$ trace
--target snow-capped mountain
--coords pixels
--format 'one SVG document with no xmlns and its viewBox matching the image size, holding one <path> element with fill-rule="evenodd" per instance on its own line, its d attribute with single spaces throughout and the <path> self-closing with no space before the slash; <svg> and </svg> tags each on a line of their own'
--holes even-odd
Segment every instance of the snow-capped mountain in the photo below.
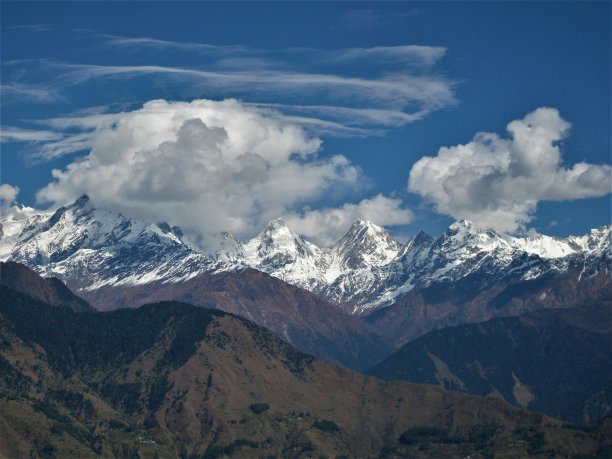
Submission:
<svg viewBox="0 0 612 459">
<path fill-rule="evenodd" d="M 333 249 L 334 261 L 342 270 L 353 270 L 371 266 L 384 266 L 393 260 L 397 255 L 401 248 L 401 244 L 394 240 L 389 233 L 382 228 L 370 222 L 361 220 L 357 220 L 352 226 L 347 233 L 337 244 Z"/>
<path fill-rule="evenodd" d="M 394 260 L 381 268 L 377 276 L 384 280 L 377 291 L 371 293 L 367 301 L 355 304 L 355 312 L 364 312 L 370 309 L 391 304 L 401 295 L 413 290 L 427 287 L 435 283 L 453 282 L 471 275 L 478 278 L 477 289 L 483 290 L 512 276 L 521 280 L 528 280 L 547 275 L 553 275 L 566 272 L 571 264 L 582 266 L 583 273 L 590 276 L 595 274 L 601 269 L 609 269 L 612 258 L 611 249 L 611 226 L 595 229 L 585 236 L 563 239 L 540 235 L 518 238 L 501 235 L 489 229 L 478 228 L 470 222 L 462 220 L 453 223 L 445 233 L 435 240 L 423 233 L 407 243 Z"/>
<path fill-rule="evenodd" d="M 2 252 L 10 254 L 2 258 L 22 263 L 34 269 L 42 275 L 59 277 L 75 289 L 91 290 L 104 286 L 145 284 L 157 280 L 177 282 L 191 278 L 202 272 L 214 270 L 220 262 L 197 251 L 183 237 L 179 228 L 163 224 L 156 225 L 151 223 L 127 218 L 120 214 L 94 208 L 87 196 L 83 196 L 69 206 L 60 208 L 52 214 L 12 215 L 2 222 L 2 229 L 9 228 L 9 237 L 2 237 Z M 15 236 L 19 226 L 22 230 Z"/>
<path fill-rule="evenodd" d="M 244 244 L 244 252 L 246 261 L 249 266 L 277 277 L 287 282 L 312 291 L 323 287 L 326 283 L 325 272 L 329 264 L 329 258 L 327 252 L 304 240 L 290 229 L 282 219 L 276 219 L 268 224 L 266 228 L 257 236 Z"/>
<path fill-rule="evenodd" d="M 19 238 L 26 226 L 33 227 L 42 221 L 48 219 L 53 213 L 38 211 L 30 207 L 18 206 L 7 210 L 2 216 L 0 227 L 0 260 L 5 260 L 9 258 Z"/>
<path fill-rule="evenodd" d="M 230 233 L 221 234 L 217 255 L 206 255 L 187 239 L 179 228 L 164 223 L 156 224 L 127 218 L 119 214 L 95 208 L 87 197 L 83 196 L 70 206 L 63 207 L 52 213 L 23 208 L 8 212 L 1 221 L 0 260 L 8 259 L 26 264 L 45 276 L 57 276 L 77 290 L 93 290 L 105 286 L 143 285 L 153 282 L 181 282 L 203 273 L 238 270 L 251 267 L 313 292 L 356 313 L 366 313 L 391 304 L 404 294 L 437 283 L 452 282 L 471 276 L 479 280 L 474 288 L 485 289 L 510 277 L 525 280 L 566 272 L 570 266 L 582 266 L 580 276 L 592 276 L 602 269 L 609 270 L 611 258 L 611 226 L 595 229 L 585 236 L 562 239 L 540 235 L 518 238 L 501 235 L 491 230 L 479 228 L 467 221 L 456 221 L 441 237 L 433 238 L 421 232 L 402 246 L 383 229 L 370 222 L 358 220 L 334 247 L 319 248 L 292 231 L 282 219 L 273 220 L 257 237 L 243 243 Z"/>
</svg>

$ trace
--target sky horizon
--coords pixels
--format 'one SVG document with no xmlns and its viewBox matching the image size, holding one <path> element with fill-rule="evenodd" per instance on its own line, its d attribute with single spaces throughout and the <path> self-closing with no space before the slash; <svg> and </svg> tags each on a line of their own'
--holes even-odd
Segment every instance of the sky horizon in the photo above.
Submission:
<svg viewBox="0 0 612 459">
<path fill-rule="evenodd" d="M 230 231 L 243 238 L 256 234 L 268 221 L 279 217 L 308 239 L 325 246 L 340 238 L 356 218 L 371 220 L 401 238 L 422 230 L 436 236 L 461 217 L 510 234 L 540 233 L 561 236 L 584 234 L 591 228 L 610 224 L 611 78 L 611 6 L 608 2 L 380 3 L 258 3 L 195 3 L 2 2 L 1 159 L 2 209 L 14 201 L 38 208 L 66 204 L 86 192 L 96 205 L 130 216 L 179 225 L 203 240 L 221 231 Z"/>
</svg>

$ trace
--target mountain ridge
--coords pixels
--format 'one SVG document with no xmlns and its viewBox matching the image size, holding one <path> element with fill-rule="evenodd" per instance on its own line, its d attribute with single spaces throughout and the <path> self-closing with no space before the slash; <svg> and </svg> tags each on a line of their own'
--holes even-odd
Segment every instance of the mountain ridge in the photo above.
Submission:
<svg viewBox="0 0 612 459">
<path fill-rule="evenodd" d="M 205 254 L 176 227 L 136 220 L 95 208 L 87 196 L 83 196 L 69 206 L 60 208 L 52 214 L 30 212 L 22 222 L 9 216 L 1 221 L 7 230 L 1 241 L 3 258 L 23 263 L 48 277 L 56 276 L 78 291 L 92 291 L 105 286 L 131 286 L 155 283 L 180 283 L 204 273 L 239 271 L 251 267 L 313 292 L 353 314 L 366 315 L 391 305 L 410 292 L 420 290 L 433 284 L 459 280 L 475 274 L 483 278 L 481 289 L 487 289 L 510 277 L 523 280 L 567 273 L 571 265 L 583 264 L 582 276 L 593 276 L 603 264 L 607 270 L 612 259 L 611 226 L 594 229 L 584 236 L 561 239 L 540 235 L 521 238 L 500 235 L 489 229 L 482 229 L 465 220 L 455 222 L 439 237 L 433 238 L 422 232 L 402 245 L 396 242 L 383 227 L 358 219 L 334 247 L 319 248 L 292 231 L 282 219 L 273 220 L 254 238 L 243 243 L 229 233 L 220 234 L 219 250 L 215 255 Z"/>
<path fill-rule="evenodd" d="M 542 457 L 606 451 L 610 447 L 603 428 L 587 431 L 566 426 L 554 419 L 515 408 L 502 401 L 449 392 L 430 386 L 398 382 L 386 383 L 319 360 L 298 351 L 249 321 L 232 315 L 174 302 L 158 303 L 106 313 L 82 314 L 67 308 L 54 307 L 4 286 L 0 286 L 0 328 L 3 334 L 0 363 L 0 454 L 10 457 L 46 456 L 83 457 L 251 457 L 255 454 L 297 458 L 316 457 L 434 457 L 448 458 L 467 453 L 476 457 L 503 454 L 515 457 Z"/>
<path fill-rule="evenodd" d="M 430 332 L 407 344 L 391 356 L 367 372 L 387 380 L 399 379 L 439 385 L 444 388 L 480 395 L 494 394 L 514 404 L 574 423 L 589 423 L 607 416 L 612 412 L 612 394 L 609 387 L 609 377 L 612 366 L 612 300 L 598 302 L 589 302 L 570 309 L 547 309 L 513 317 L 497 318 L 473 324 L 465 324 Z"/>
</svg>

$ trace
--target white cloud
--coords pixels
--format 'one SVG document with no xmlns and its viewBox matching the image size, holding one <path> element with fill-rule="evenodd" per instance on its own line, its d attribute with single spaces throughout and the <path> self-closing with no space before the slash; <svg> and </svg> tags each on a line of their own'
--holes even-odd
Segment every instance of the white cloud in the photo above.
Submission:
<svg viewBox="0 0 612 459">
<path fill-rule="evenodd" d="M 47 130 L 26 129 L 7 126 L 0 128 L 0 142 L 42 142 L 57 141 L 62 137 L 61 133 Z"/>
<path fill-rule="evenodd" d="M 19 192 L 19 188 L 8 184 L 2 184 L 0 187 L 0 208 L 3 212 L 14 203 Z"/>
<path fill-rule="evenodd" d="M 284 111 L 282 113 L 309 113 L 316 114 L 319 118 L 311 118 L 320 122 L 323 117 L 335 120 L 346 125 L 336 124 L 336 129 L 351 129 L 347 126 L 356 125 L 364 125 L 394 127 L 398 127 L 422 119 L 426 113 L 405 113 L 400 110 L 365 108 L 358 108 L 322 105 L 295 105 L 275 103 L 252 103 L 248 104 L 262 108 L 271 108 Z M 357 130 L 356 134 L 369 132 L 370 136 L 374 131 L 371 129 L 359 131 L 357 127 L 352 130 Z"/>
<path fill-rule="evenodd" d="M 176 42 L 146 37 L 126 37 L 101 34 L 93 31 L 81 31 L 93 35 L 105 45 L 112 47 L 115 52 L 132 51 L 155 50 L 163 57 L 168 53 L 186 52 L 190 62 L 199 55 L 196 66 L 143 65 L 140 58 L 132 59 L 135 65 L 101 65 L 59 62 L 43 59 L 12 61 L 7 68 L 4 91 L 33 98 L 56 97 L 78 85 L 93 85 L 110 81 L 116 89 L 115 97 L 131 86 L 128 81 L 136 79 L 146 86 L 147 79 L 155 78 L 155 84 L 174 94 L 178 92 L 185 98 L 206 96 L 215 98 L 236 97 L 259 103 L 283 100 L 275 109 L 284 113 L 286 109 L 297 118 L 293 120 L 317 135 L 380 135 L 380 127 L 396 127 L 417 121 L 433 112 L 455 104 L 455 83 L 434 70 L 447 51 L 445 47 L 418 45 L 378 46 L 363 48 L 318 49 L 310 48 L 289 48 L 257 49 L 241 46 L 230 46 Z M 303 104 L 305 95 L 317 102 L 311 106 Z M 368 66 L 368 76 L 363 75 L 363 64 Z M 147 60 L 146 64 L 155 64 L 161 61 Z"/>
<path fill-rule="evenodd" d="M 21 101 L 24 99 L 29 99 L 41 103 L 57 101 L 60 97 L 56 91 L 52 89 L 16 83 L 10 84 L 0 84 L 0 93 L 6 98 L 7 96 L 17 98 Z"/>
<path fill-rule="evenodd" d="M 410 172 L 408 186 L 409 191 L 420 195 L 433 204 L 438 212 L 454 217 L 472 220 L 475 224 L 507 232 L 522 231 L 531 220 L 539 201 L 558 201 L 603 196 L 611 192 L 612 182 L 612 169 L 608 164 L 596 165 L 580 162 L 569 168 L 563 167 L 560 149 L 558 143 L 568 132 L 570 124 L 561 118 L 557 110 L 553 108 L 539 108 L 522 119 L 513 121 L 506 126 L 511 138 L 503 138 L 493 133 L 478 133 L 469 144 L 441 148 L 436 157 L 424 157 L 415 163 Z"/>
<path fill-rule="evenodd" d="M 96 78 L 119 77 L 127 78 L 146 75 L 164 75 L 185 78 L 197 83 L 205 84 L 207 89 L 255 92 L 259 94 L 280 94 L 288 95 L 306 92 L 335 100 L 350 100 L 360 104 L 395 107 L 405 107 L 417 104 L 421 111 L 431 112 L 455 103 L 452 83 L 442 77 L 431 75 L 412 75 L 404 73 L 389 74 L 379 78 L 364 78 L 322 73 L 308 73 L 277 70 L 233 71 L 204 70 L 152 65 L 130 66 L 120 66 L 54 63 L 54 67 L 63 73 L 60 77 L 68 84 L 79 84 Z"/>
<path fill-rule="evenodd" d="M 218 60 L 217 64 L 222 67 L 229 62 L 234 66 L 251 68 L 253 60 L 262 63 L 264 67 L 270 66 L 279 61 L 286 61 L 288 56 L 294 59 L 304 56 L 312 64 L 322 63 L 338 65 L 358 61 L 366 61 L 370 64 L 393 64 L 406 65 L 416 68 L 430 69 L 434 65 L 445 55 L 447 49 L 439 46 L 415 45 L 378 46 L 359 48 L 344 48 L 328 50 L 304 47 L 297 47 L 266 49 L 260 49 L 237 45 L 216 45 L 205 43 L 182 42 L 146 37 L 133 37 L 104 34 L 89 30 L 80 29 L 101 39 L 105 45 L 139 52 L 144 49 L 162 52 L 170 51 L 172 52 L 183 51 L 191 53 L 197 52 Z"/>
<path fill-rule="evenodd" d="M 154 221 L 167 221 L 180 226 L 206 246 L 210 244 L 210 237 L 221 231 L 231 231 L 241 236 L 248 236 L 258 231 L 269 220 L 295 211 L 327 193 L 337 190 L 358 188 L 362 180 L 359 170 L 341 155 L 323 158 L 319 155 L 320 140 L 307 135 L 303 129 L 278 117 L 268 117 L 260 110 L 230 99 L 223 101 L 196 100 L 190 103 L 182 102 L 150 101 L 139 110 L 111 115 L 93 115 L 71 120 L 66 119 L 55 122 L 57 127 L 89 129 L 91 151 L 86 157 L 75 160 L 64 170 L 53 170 L 55 181 L 38 192 L 37 197 L 41 202 L 65 203 L 85 192 L 91 197 L 95 205 Z"/>
<path fill-rule="evenodd" d="M 329 58 L 337 62 L 367 61 L 368 63 L 377 62 L 415 66 L 421 66 L 425 68 L 430 68 L 440 60 L 445 54 L 447 49 L 442 47 L 415 45 L 401 45 L 399 46 L 380 46 L 365 48 L 352 48 L 342 49 L 334 52 L 330 52 Z"/>
<path fill-rule="evenodd" d="M 380 194 L 372 198 L 364 199 L 357 204 L 347 203 L 337 208 L 328 208 L 313 210 L 308 209 L 301 213 L 288 214 L 285 219 L 289 226 L 296 229 L 301 235 L 321 246 L 330 246 L 337 242 L 348 230 L 356 219 L 369 220 L 378 225 L 389 226 L 408 224 L 413 220 L 413 213 L 408 209 L 402 208 L 402 201 L 398 198 L 391 198 Z"/>
</svg>

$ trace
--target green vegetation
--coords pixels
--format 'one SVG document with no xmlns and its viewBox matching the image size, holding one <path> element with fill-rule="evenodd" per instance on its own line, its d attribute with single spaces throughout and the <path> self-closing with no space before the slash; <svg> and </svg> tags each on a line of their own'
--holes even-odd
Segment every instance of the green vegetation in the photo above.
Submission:
<svg viewBox="0 0 612 459">
<path fill-rule="evenodd" d="M 546 436 L 544 431 L 531 427 L 526 427 L 518 429 L 513 433 L 527 443 L 527 452 L 530 454 L 535 454 L 541 452 L 546 444 Z"/>
<path fill-rule="evenodd" d="M 270 408 L 269 404 L 265 403 L 254 403 L 249 406 L 252 412 L 258 415 L 261 414 L 266 411 Z"/>
<path fill-rule="evenodd" d="M 64 406 L 71 414 L 79 419 L 86 420 L 94 418 L 96 414 L 94 407 L 90 400 L 86 399 L 82 394 L 78 392 L 60 389 L 61 390 L 50 390 L 48 393 L 48 397 L 53 400 Z"/>
<path fill-rule="evenodd" d="M 427 443 L 431 442 L 440 443 L 448 443 L 452 441 L 447 430 L 438 427 L 426 426 L 421 426 L 412 428 L 402 433 L 399 438 L 400 442 L 407 445 Z"/>
<path fill-rule="evenodd" d="M 65 432 L 77 440 L 91 447 L 93 446 L 95 438 L 91 433 L 77 426 L 69 417 L 62 414 L 54 406 L 47 402 L 43 401 L 36 401 L 32 406 L 34 410 L 43 414 L 50 420 L 54 421 L 52 434 L 59 435 L 63 432 Z"/>
<path fill-rule="evenodd" d="M 13 391 L 29 391 L 32 381 L 29 377 L 23 375 L 19 372 L 4 358 L 0 355 L 0 382 L 3 388 Z"/>
<path fill-rule="evenodd" d="M 166 393 L 172 388 L 173 384 L 169 382 L 166 376 L 163 376 L 153 381 L 153 382 L 149 391 L 148 404 L 148 409 L 152 411 L 157 411 L 161 406 L 164 400 Z"/>
<path fill-rule="evenodd" d="M 142 384 L 138 382 L 134 383 L 124 383 L 126 384 L 111 383 L 102 387 L 100 391 L 103 396 L 110 401 L 113 406 L 123 408 L 127 413 L 132 414 L 141 408 L 141 402 L 140 398 L 142 390 Z"/>
<path fill-rule="evenodd" d="M 256 449 L 262 446 L 271 444 L 272 440 L 271 438 L 266 439 L 265 441 L 259 442 L 247 439 L 241 438 L 232 442 L 226 446 L 221 446 L 213 444 L 208 447 L 205 453 L 202 457 L 202 459 L 217 459 L 226 455 L 230 457 L 233 453 L 241 448 L 246 447 Z"/>
<path fill-rule="evenodd" d="M 314 427 L 322 431 L 330 433 L 337 432 L 340 430 L 338 426 L 334 421 L 328 420 L 317 420 L 313 423 L 313 427 Z"/>
<path fill-rule="evenodd" d="M 203 339 L 208 325 L 213 317 L 222 313 L 175 302 L 158 303 L 131 310 L 119 310 L 107 313 L 89 314 L 80 314 L 66 308 L 54 308 L 8 288 L 0 287 L 0 293 L 4 298 L 2 313 L 24 341 L 41 345 L 46 350 L 48 362 L 67 378 L 78 369 L 106 369 L 117 368 L 133 360 L 140 354 L 153 346 L 163 332 L 172 331 L 171 343 L 167 351 L 157 363 L 157 368 L 178 368 L 195 352 L 195 346 Z"/>
<path fill-rule="evenodd" d="M 409 429 L 401 434 L 398 440 L 400 444 L 407 445 L 416 445 L 422 448 L 426 447 L 430 444 L 444 444 L 469 445 L 473 449 L 481 451 L 489 447 L 496 434 L 499 430 L 499 426 L 492 424 L 478 424 L 471 427 L 466 431 L 452 433 L 447 429 L 434 426 L 419 426 Z"/>
</svg>

